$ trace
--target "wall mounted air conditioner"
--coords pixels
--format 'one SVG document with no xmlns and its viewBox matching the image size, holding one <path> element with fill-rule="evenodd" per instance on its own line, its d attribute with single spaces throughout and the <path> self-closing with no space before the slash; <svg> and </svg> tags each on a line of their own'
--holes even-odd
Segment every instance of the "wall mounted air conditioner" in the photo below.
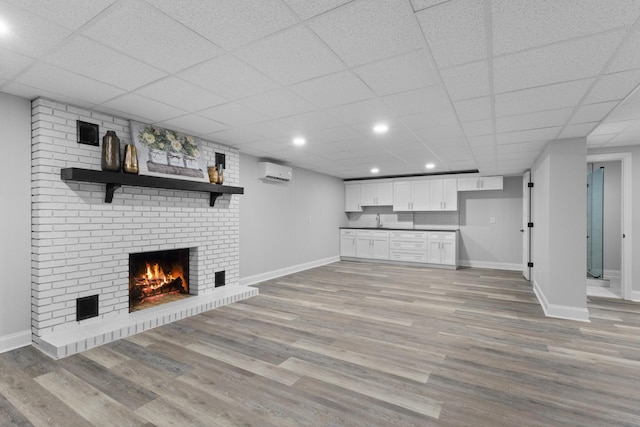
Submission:
<svg viewBox="0 0 640 427">
<path fill-rule="evenodd" d="M 285 166 L 280 165 L 269 162 L 258 162 L 258 178 L 267 180 L 283 182 L 289 182 L 292 178 L 292 168 Z"/>
</svg>

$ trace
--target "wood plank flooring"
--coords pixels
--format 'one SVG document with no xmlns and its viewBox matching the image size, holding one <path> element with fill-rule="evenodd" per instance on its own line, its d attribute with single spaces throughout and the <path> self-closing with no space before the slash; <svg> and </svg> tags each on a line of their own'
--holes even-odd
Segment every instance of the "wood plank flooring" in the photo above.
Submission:
<svg viewBox="0 0 640 427">
<path fill-rule="evenodd" d="M 640 304 L 590 297 L 591 324 L 545 318 L 529 284 L 516 272 L 474 269 L 446 270 L 369 263 L 341 262 L 261 283 L 259 296 L 56 361 L 29 347 L 0 355 L 0 426 L 240 426 L 601 426 L 640 426 Z"/>
</svg>

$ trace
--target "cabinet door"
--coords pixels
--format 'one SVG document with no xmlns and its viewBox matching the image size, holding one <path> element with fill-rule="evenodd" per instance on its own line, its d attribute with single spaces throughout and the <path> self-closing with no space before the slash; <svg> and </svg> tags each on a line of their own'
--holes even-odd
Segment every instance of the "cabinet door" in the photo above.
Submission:
<svg viewBox="0 0 640 427">
<path fill-rule="evenodd" d="M 430 239 L 428 243 L 427 263 L 440 264 L 441 262 L 441 257 L 440 240 Z"/>
<path fill-rule="evenodd" d="M 365 206 L 372 206 L 376 205 L 377 191 L 377 183 L 363 183 L 359 186 L 361 186 L 360 201 L 360 205 Z"/>
<path fill-rule="evenodd" d="M 450 211 L 458 211 L 458 196 L 457 179 L 453 178 L 454 179 L 443 179 L 443 210 Z"/>
<path fill-rule="evenodd" d="M 356 257 L 363 258 L 372 258 L 372 241 L 371 237 L 356 237 Z"/>
<path fill-rule="evenodd" d="M 429 210 L 429 183 L 426 179 L 425 181 L 411 181 L 411 193 L 412 209 L 410 210 L 417 211 L 425 211 Z"/>
<path fill-rule="evenodd" d="M 372 251 L 372 258 L 377 259 L 389 259 L 389 238 L 378 237 L 374 237 L 372 241 L 373 242 Z"/>
<path fill-rule="evenodd" d="M 475 191 L 479 190 L 479 182 L 477 177 L 468 177 L 466 178 L 458 178 L 457 181 L 457 185 L 458 191 Z"/>
<path fill-rule="evenodd" d="M 356 257 L 356 240 L 355 236 L 340 236 L 340 256 L 349 257 Z"/>
<path fill-rule="evenodd" d="M 455 240 L 442 240 L 441 243 L 441 263 L 447 265 L 456 265 L 456 247 Z"/>
<path fill-rule="evenodd" d="M 444 210 L 444 189 L 443 180 L 439 179 L 429 180 L 429 210 L 434 211 L 439 211 Z"/>
<path fill-rule="evenodd" d="M 388 206 L 393 205 L 393 182 L 386 182 L 384 183 L 377 183 L 377 205 L 383 205 Z"/>
<path fill-rule="evenodd" d="M 493 176 L 491 177 L 483 177 L 479 179 L 479 186 L 481 190 L 503 190 L 503 176 Z"/>
<path fill-rule="evenodd" d="M 361 184 L 345 184 L 345 212 L 352 212 L 361 211 L 360 195 L 361 195 Z"/>
<path fill-rule="evenodd" d="M 412 191 L 411 182 L 403 181 L 398 182 L 393 182 L 393 211 L 411 211 L 411 193 Z"/>
</svg>

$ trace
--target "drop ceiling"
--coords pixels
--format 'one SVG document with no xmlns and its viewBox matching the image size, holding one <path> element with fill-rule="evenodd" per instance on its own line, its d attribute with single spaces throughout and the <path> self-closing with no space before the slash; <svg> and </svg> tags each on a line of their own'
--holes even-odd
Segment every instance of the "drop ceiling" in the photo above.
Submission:
<svg viewBox="0 0 640 427">
<path fill-rule="evenodd" d="M 239 148 L 241 152 L 344 178 L 369 176 L 371 167 L 380 168 L 380 175 L 425 173 L 425 163 L 435 163 L 437 172 L 477 169 L 483 174 L 522 174 L 551 140 L 586 136 L 588 147 L 610 147 L 640 143 L 640 92 L 634 92 L 640 81 L 640 1 L 634 0 L 243 0 L 191 1 L 159 0 L 0 0 L 0 20 L 9 27 L 8 35 L 0 35 L 0 91 L 28 98 L 44 97 L 140 121 L 157 124 Z M 376 123 L 387 123 L 390 131 L 379 136 L 372 131 Z M 292 145 L 293 138 L 303 136 L 307 142 L 301 147 Z"/>
</svg>

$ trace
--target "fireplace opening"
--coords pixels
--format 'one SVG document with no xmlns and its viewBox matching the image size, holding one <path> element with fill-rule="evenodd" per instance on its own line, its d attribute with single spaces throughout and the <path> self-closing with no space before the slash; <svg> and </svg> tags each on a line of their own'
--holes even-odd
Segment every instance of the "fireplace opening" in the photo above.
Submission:
<svg viewBox="0 0 640 427">
<path fill-rule="evenodd" d="M 189 295 L 189 248 L 182 249 L 129 254 L 129 312 L 132 312 L 170 302 L 185 298 Z"/>
</svg>

